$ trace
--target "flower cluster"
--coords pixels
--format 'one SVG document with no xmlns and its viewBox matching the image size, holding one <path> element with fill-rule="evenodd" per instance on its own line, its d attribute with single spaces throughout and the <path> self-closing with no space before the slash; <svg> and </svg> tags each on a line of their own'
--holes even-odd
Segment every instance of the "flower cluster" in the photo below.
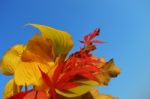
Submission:
<svg viewBox="0 0 150 99">
<path fill-rule="evenodd" d="M 107 95 L 98 93 L 98 91 L 95 87 L 108 85 L 109 82 L 112 77 L 116 77 L 120 72 L 120 70 L 114 63 L 113 59 L 106 61 L 102 58 L 99 58 L 92 54 L 91 52 L 96 49 L 95 43 L 101 44 L 104 41 L 96 40 L 95 41 L 95 37 L 99 35 L 101 29 L 97 29 L 91 33 L 85 36 L 83 40 L 79 41 L 85 45 L 74 53 L 73 53 L 68 57 L 66 57 L 69 51 L 70 51 L 74 44 L 71 35 L 66 32 L 52 28 L 47 26 L 36 24 L 32 24 L 30 25 L 38 29 L 39 29 L 42 35 L 36 34 L 30 39 L 26 45 L 19 44 L 14 46 L 7 51 L 2 58 L 0 66 L 2 73 L 6 75 L 13 75 L 13 77 L 6 85 L 3 94 L 3 99 L 118 99 L 109 95 Z M 30 90 L 28 89 L 30 85 Z"/>
</svg>

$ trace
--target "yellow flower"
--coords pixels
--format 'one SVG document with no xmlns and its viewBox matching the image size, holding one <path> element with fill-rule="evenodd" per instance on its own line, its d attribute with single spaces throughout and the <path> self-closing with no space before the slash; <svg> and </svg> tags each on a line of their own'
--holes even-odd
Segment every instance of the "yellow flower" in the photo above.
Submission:
<svg viewBox="0 0 150 99">
<path fill-rule="evenodd" d="M 51 72 L 58 62 L 62 60 L 59 59 L 65 59 L 59 57 L 65 57 L 69 51 L 70 51 L 73 46 L 73 42 L 71 36 L 66 32 L 58 30 L 45 26 L 37 24 L 31 24 L 33 27 L 38 28 L 41 32 L 42 35 L 40 35 L 36 34 L 35 36 L 30 39 L 26 45 L 19 44 L 14 46 L 7 51 L 2 58 L 1 66 L 1 70 L 3 74 L 10 75 L 14 75 L 14 78 L 10 81 L 6 85 L 3 97 L 6 98 L 10 92 L 12 96 L 14 94 L 15 94 L 17 88 L 13 88 L 9 89 L 8 87 L 12 86 L 15 87 L 27 85 L 40 86 L 39 81 L 41 77 L 41 72 L 40 74 L 39 68 L 46 73 L 49 72 Z"/>
<path fill-rule="evenodd" d="M 3 98 L 5 99 L 16 94 L 21 91 L 21 87 L 24 86 L 32 85 L 34 90 L 41 90 L 47 93 L 53 97 L 57 94 L 59 94 L 59 97 L 64 97 L 64 99 L 86 99 L 101 99 L 116 99 L 111 96 L 107 95 L 98 94 L 98 92 L 94 90 L 95 91 L 89 91 L 95 86 L 102 86 L 107 85 L 112 77 L 116 77 L 120 72 L 120 69 L 114 64 L 113 59 L 107 62 L 102 58 L 98 58 L 95 56 L 88 53 L 96 48 L 92 43 L 102 43 L 102 41 L 94 40 L 92 39 L 99 34 L 99 29 L 88 35 L 84 37 L 84 41 L 81 41 L 81 43 L 85 43 L 86 46 L 79 51 L 74 53 L 68 58 L 66 60 L 66 56 L 73 46 L 72 37 L 66 32 L 54 29 L 50 27 L 37 24 L 30 24 L 35 28 L 39 29 L 42 35 L 36 34 L 30 39 L 26 45 L 21 44 L 15 45 L 6 52 L 2 58 L 0 65 L 1 72 L 6 75 L 13 75 L 14 77 L 7 83 L 3 93 Z"/>
</svg>

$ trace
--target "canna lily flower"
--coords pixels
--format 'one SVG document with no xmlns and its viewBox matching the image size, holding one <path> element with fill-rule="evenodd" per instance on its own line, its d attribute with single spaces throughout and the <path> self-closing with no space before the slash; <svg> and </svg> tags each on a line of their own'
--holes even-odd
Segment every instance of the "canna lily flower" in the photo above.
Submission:
<svg viewBox="0 0 150 99">
<path fill-rule="evenodd" d="M 61 31 L 45 26 L 33 24 L 31 25 L 33 26 L 40 29 L 41 30 L 42 36 L 41 36 L 37 34 L 29 40 L 27 44 L 25 45 L 20 45 L 22 44 L 16 45 L 14 46 L 7 51 L 4 55 L 2 59 L 1 68 L 2 73 L 8 75 L 14 75 L 14 77 L 12 80 L 15 82 L 10 81 L 7 86 L 14 86 L 12 85 L 19 87 L 24 86 L 26 83 L 27 87 L 29 85 L 37 86 L 39 85 L 39 81 L 41 77 L 41 72 L 40 74 L 39 68 L 46 73 L 51 70 L 52 71 L 55 67 L 60 59 L 58 58 L 63 57 L 65 57 L 72 47 L 73 46 L 73 42 L 70 35 L 65 32 Z M 6 89 L 4 92 L 4 98 L 5 98 L 9 95 Z M 10 94 L 13 95 L 13 93 L 16 93 L 16 91 L 14 88 Z"/>
<path fill-rule="evenodd" d="M 55 99 L 88 99 L 87 97 L 92 97 L 90 99 L 116 99 L 111 96 L 98 94 L 90 90 L 95 86 L 102 86 L 107 85 L 112 77 L 116 77 L 120 72 L 120 69 L 114 64 L 113 59 L 107 62 L 102 58 L 98 58 L 90 53 L 96 49 L 94 43 L 103 43 L 103 41 L 98 40 L 94 40 L 95 37 L 99 35 L 100 30 L 98 29 L 91 33 L 85 36 L 83 41 L 79 41 L 85 46 L 78 51 L 72 54 L 67 58 L 66 56 L 73 46 L 73 41 L 71 36 L 66 32 L 54 29 L 50 27 L 37 24 L 30 24 L 34 27 L 40 30 L 42 35 L 37 34 L 30 39 L 26 45 L 19 44 L 14 46 L 7 51 L 2 58 L 1 65 L 1 72 L 6 75 L 13 75 L 13 77 L 6 85 L 3 95 L 3 99 L 37 99 L 46 99 L 50 98 Z M 25 90 L 25 92 L 21 90 L 23 86 L 28 87 L 26 86 L 32 85 L 33 89 L 29 90 Z"/>
</svg>

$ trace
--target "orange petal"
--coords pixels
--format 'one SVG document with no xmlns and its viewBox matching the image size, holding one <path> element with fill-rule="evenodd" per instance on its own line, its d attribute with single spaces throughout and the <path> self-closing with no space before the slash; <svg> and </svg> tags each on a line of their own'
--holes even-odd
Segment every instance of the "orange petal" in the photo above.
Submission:
<svg viewBox="0 0 150 99">
<path fill-rule="evenodd" d="M 52 45 L 51 41 L 44 38 L 45 37 L 40 37 L 39 35 L 35 35 L 34 37 L 29 40 L 26 48 L 23 52 L 22 56 L 22 60 L 26 62 L 33 62 L 33 61 L 46 63 L 47 62 L 52 60 L 53 59 L 52 52 Z"/>
<path fill-rule="evenodd" d="M 50 99 L 48 97 L 44 92 L 40 91 L 32 91 L 26 95 L 23 99 Z"/>
</svg>

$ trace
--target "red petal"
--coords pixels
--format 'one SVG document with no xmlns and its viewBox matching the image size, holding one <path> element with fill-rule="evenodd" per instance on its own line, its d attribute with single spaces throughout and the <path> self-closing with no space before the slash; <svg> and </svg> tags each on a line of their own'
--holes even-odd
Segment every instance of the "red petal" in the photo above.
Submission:
<svg viewBox="0 0 150 99">
<path fill-rule="evenodd" d="M 94 72 L 98 72 L 100 70 L 95 66 L 89 66 L 84 69 L 85 71 Z"/>
<path fill-rule="evenodd" d="M 64 82 L 68 82 L 69 80 L 74 79 L 75 76 L 79 73 L 79 69 L 77 68 L 71 68 L 71 70 L 67 72 L 62 76 L 58 82 L 59 83 L 60 81 L 60 83 Z"/>
<path fill-rule="evenodd" d="M 8 98 L 6 99 L 23 99 L 25 95 L 26 95 L 32 91 L 27 91 L 25 92 L 21 92 L 15 95 Z"/>
<path fill-rule="evenodd" d="M 45 95 L 47 94 L 41 91 L 39 91 L 38 90 L 37 99 L 49 99 L 47 95 Z"/>
<path fill-rule="evenodd" d="M 89 39 L 89 34 L 85 36 L 84 37 L 84 41 L 88 41 Z"/>
<path fill-rule="evenodd" d="M 56 94 L 55 89 L 53 89 L 49 91 L 49 93 L 51 96 L 51 98 L 49 99 L 57 99 L 57 92 Z"/>
<path fill-rule="evenodd" d="M 29 92 L 29 93 L 25 95 L 23 99 L 36 99 L 37 95 L 36 97 L 37 93 L 37 91 L 33 91 Z"/>
<path fill-rule="evenodd" d="M 92 73 L 84 71 L 84 73 L 83 71 L 80 75 L 88 79 L 95 80 L 96 82 L 96 78 Z"/>
<path fill-rule="evenodd" d="M 44 92 L 40 91 L 32 91 L 26 95 L 23 99 L 48 99 L 48 97 Z"/>
<path fill-rule="evenodd" d="M 94 40 L 90 42 L 95 43 L 101 44 L 105 42 L 98 40 Z"/>
<path fill-rule="evenodd" d="M 95 31 L 90 34 L 90 39 L 91 41 L 94 37 L 99 35 L 100 29 L 98 27 Z"/>
<path fill-rule="evenodd" d="M 50 87 L 52 87 L 53 86 L 51 81 L 48 75 L 45 73 L 39 68 L 40 71 L 42 76 L 43 81 Z"/>
<path fill-rule="evenodd" d="M 79 85 L 78 83 L 70 82 L 66 82 L 62 83 L 59 83 L 57 86 L 57 88 L 61 90 L 65 90 L 73 88 Z"/>
<path fill-rule="evenodd" d="M 53 81 L 56 82 L 57 82 L 58 79 L 62 72 L 63 66 L 61 63 L 59 66 L 57 66 L 54 72 L 53 77 Z"/>
</svg>

